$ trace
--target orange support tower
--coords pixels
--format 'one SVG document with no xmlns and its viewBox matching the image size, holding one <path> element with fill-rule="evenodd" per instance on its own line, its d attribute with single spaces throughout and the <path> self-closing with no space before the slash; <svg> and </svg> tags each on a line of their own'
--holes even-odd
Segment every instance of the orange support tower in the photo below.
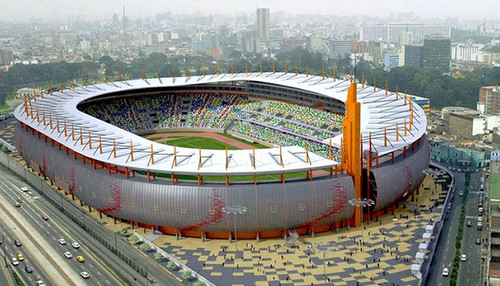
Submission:
<svg viewBox="0 0 500 286">
<path fill-rule="evenodd" d="M 353 81 L 349 89 L 346 104 L 346 116 L 343 121 L 343 128 L 344 148 L 345 160 L 342 160 L 342 169 L 347 171 L 347 173 L 354 179 L 355 199 L 361 199 L 361 149 L 360 116 L 360 104 L 357 100 L 357 85 Z M 362 217 L 362 208 L 356 206 L 354 216 L 354 227 L 361 227 Z"/>
</svg>

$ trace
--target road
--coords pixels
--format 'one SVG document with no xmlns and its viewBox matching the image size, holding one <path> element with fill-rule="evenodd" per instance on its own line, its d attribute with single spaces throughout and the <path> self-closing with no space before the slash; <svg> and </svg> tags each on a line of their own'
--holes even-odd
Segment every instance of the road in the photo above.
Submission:
<svg viewBox="0 0 500 286">
<path fill-rule="evenodd" d="M 467 260 L 461 263 L 458 275 L 457 285 L 479 285 L 480 273 L 480 268 L 482 264 L 481 257 L 481 250 L 484 246 L 483 240 L 486 236 L 486 221 L 483 221 L 483 226 L 482 230 L 478 230 L 477 224 L 479 216 L 478 213 L 478 204 L 480 196 L 483 192 L 479 192 L 480 179 L 481 173 L 473 173 L 471 176 L 471 181 L 467 200 L 466 211 L 466 215 L 464 228 L 464 232 L 461 249 L 461 253 L 467 255 Z M 469 228 L 466 223 L 470 221 L 472 225 Z M 480 239 L 480 245 L 476 244 L 476 239 Z M 486 218 L 486 216 L 484 215 L 480 217 Z"/>
<path fill-rule="evenodd" d="M 56 281 L 63 281 L 70 285 L 77 285 L 71 283 L 71 279 L 61 271 L 62 268 L 58 267 L 48 254 L 51 250 L 51 246 L 47 244 L 40 238 L 36 232 L 32 231 L 29 223 L 22 217 L 16 216 L 17 209 L 13 205 L 13 200 L 5 195 L 3 186 L 0 186 L 0 199 L 2 203 L 0 210 L 2 233 L 4 237 L 4 243 L 2 247 L 5 251 L 4 259 L 8 260 L 8 262 L 23 280 L 30 285 L 39 279 L 49 282 Z M 16 266 L 12 265 L 11 261 L 12 257 L 17 257 L 19 252 L 26 258 Z M 27 263 L 34 268 L 33 273 L 27 273 L 24 268 Z M 13 241 L 17 239 L 22 242 L 22 246 L 15 246 Z M 0 177 L 0 183 L 5 183 L 4 179 Z"/>
<path fill-rule="evenodd" d="M 460 219 L 461 207 L 463 197 L 458 194 L 465 189 L 465 173 L 457 172 L 453 172 L 455 179 L 455 193 L 451 194 L 449 206 L 445 206 L 446 210 L 446 218 L 438 245 L 435 252 L 426 285 L 449 285 L 450 276 L 446 277 L 442 276 L 442 272 L 445 267 L 451 272 L 456 249 L 455 247 Z M 477 230 L 477 198 L 480 196 L 472 190 L 469 194 L 466 206 L 466 215 L 473 216 L 475 213 L 475 218 L 466 218 L 465 223 L 469 220 L 473 223 L 472 227 L 468 227 L 464 226 L 464 238 L 462 242 L 462 253 L 467 254 L 467 261 L 464 263 L 471 263 L 466 267 L 460 267 L 458 282 L 462 276 L 469 268 L 470 275 L 466 277 L 464 283 L 468 278 L 469 283 L 460 285 L 476 285 L 479 280 L 479 247 L 474 243 L 476 238 L 479 237 L 480 231 Z M 471 186 L 478 186 L 478 184 L 481 173 L 471 173 Z"/>
<path fill-rule="evenodd" d="M 155 283 L 155 281 L 161 281 L 162 285 L 183 285 L 176 278 L 161 266 L 157 264 L 154 260 L 147 258 L 145 254 L 131 247 L 129 243 L 123 240 L 117 235 L 106 228 L 102 223 L 95 220 L 88 216 L 86 211 L 76 205 L 47 185 L 46 181 L 20 165 L 11 158 L 0 152 L 0 162 L 9 167 L 16 173 L 22 177 L 31 187 L 35 187 L 41 198 L 36 201 L 40 207 L 44 207 L 47 214 L 53 220 L 57 220 L 57 223 L 63 225 L 66 231 L 79 238 L 80 244 L 85 245 L 87 250 L 92 252 L 95 257 L 121 280 L 126 282 L 120 284 L 137 285 L 150 285 Z M 115 252 L 119 253 L 123 259 L 120 258 Z M 128 260 L 129 264 L 125 263 L 124 260 Z"/>
<path fill-rule="evenodd" d="M 10 209 L 10 214 L 14 222 L 10 229 L 18 229 L 21 224 L 27 233 L 23 239 L 15 238 L 22 242 L 23 246 L 31 243 L 35 246 L 35 250 L 40 249 L 46 250 L 45 252 L 35 256 L 32 263 L 33 268 L 39 272 L 42 279 L 50 284 L 55 285 L 59 283 L 50 283 L 52 280 L 58 282 L 60 278 L 54 278 L 44 273 L 47 267 L 47 262 L 52 263 L 53 266 L 63 273 L 65 279 L 79 285 L 111 285 L 119 284 L 121 281 L 115 279 L 114 276 L 101 265 L 92 256 L 89 252 L 85 250 L 85 244 L 77 249 L 70 245 L 77 240 L 57 225 L 53 219 L 43 220 L 41 216 L 46 214 L 44 208 L 39 206 L 43 199 L 21 191 L 19 187 L 24 185 L 24 184 L 5 174 L 0 174 L 0 188 L 2 192 L 4 208 Z M 23 254 L 27 259 L 15 268 L 17 269 L 22 268 L 31 255 L 33 248 L 28 251 L 24 251 Z M 90 273 L 90 279 L 83 281 L 79 274 L 84 271 Z M 12 205 L 19 197 L 22 202 L 20 207 L 13 207 Z M 69 259 L 63 256 L 63 252 L 72 252 L 73 259 Z M 27 282 L 35 281 L 32 274 L 25 276 Z M 81 263 L 74 258 L 79 255 L 85 258 L 85 262 Z M 14 256 L 22 247 L 14 247 L 15 249 L 10 255 L 10 257 Z M 65 238 L 68 242 L 63 245 L 58 242 L 59 238 Z M 11 243 L 8 242 L 6 247 L 14 245 L 13 239 L 9 239 Z"/>
</svg>

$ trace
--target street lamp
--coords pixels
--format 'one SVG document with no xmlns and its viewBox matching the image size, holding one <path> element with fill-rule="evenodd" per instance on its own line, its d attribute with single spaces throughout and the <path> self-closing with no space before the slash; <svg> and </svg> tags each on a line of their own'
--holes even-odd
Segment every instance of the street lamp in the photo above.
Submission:
<svg viewBox="0 0 500 286">
<path fill-rule="evenodd" d="M 348 201 L 349 205 L 359 207 L 370 207 L 374 205 L 375 203 L 375 201 L 371 199 L 363 198 L 361 199 L 352 199 Z M 364 244 L 364 212 L 362 209 L 361 213 L 362 223 L 362 243 L 361 248 L 363 248 Z"/>
<path fill-rule="evenodd" d="M 235 258 L 236 259 L 238 253 L 236 227 L 236 221 L 235 217 L 237 214 L 242 215 L 246 213 L 247 212 L 247 208 L 245 206 L 237 205 L 229 205 L 231 206 L 226 206 L 222 208 L 222 212 L 225 214 L 232 214 L 233 219 L 235 242 L 236 251 Z"/>
<path fill-rule="evenodd" d="M 325 283 L 327 283 L 326 270 L 326 263 L 325 259 L 326 253 L 334 252 L 339 250 L 339 246 L 335 243 L 331 243 L 326 245 L 322 244 L 317 244 L 316 247 L 317 250 L 323 253 L 323 268 L 324 272 L 323 276 L 325 280 Z"/>
</svg>

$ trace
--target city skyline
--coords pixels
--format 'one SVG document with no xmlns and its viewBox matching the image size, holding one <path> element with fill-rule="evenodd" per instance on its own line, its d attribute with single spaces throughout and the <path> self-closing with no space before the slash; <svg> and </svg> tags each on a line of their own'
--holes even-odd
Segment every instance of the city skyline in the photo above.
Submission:
<svg viewBox="0 0 500 286">
<path fill-rule="evenodd" d="M 416 16 L 424 19 L 431 18 L 440 18 L 457 17 L 463 19 L 499 19 L 498 15 L 492 14 L 488 15 L 484 11 L 495 11 L 500 10 L 500 1 L 486 0 L 475 1 L 473 7 L 470 1 L 461 0 L 455 1 L 449 0 L 436 2 L 431 0 L 413 1 L 389 0 L 375 3 L 367 0 L 362 0 L 327 2 L 314 0 L 306 5 L 300 1 L 275 0 L 270 2 L 261 0 L 247 1 L 214 0 L 209 3 L 199 0 L 191 0 L 187 6 L 185 2 L 163 1 L 148 2 L 145 6 L 143 1 L 135 0 L 86 0 L 85 5 L 72 1 L 47 1 L 25 0 L 15 1 L 9 0 L 1 6 L 0 17 L 3 21 L 28 21 L 32 19 L 37 19 L 51 17 L 80 17 L 97 18 L 108 17 L 113 14 L 122 15 L 122 10 L 125 6 L 126 13 L 130 18 L 151 17 L 159 13 L 165 13 L 184 14 L 195 13 L 203 15 L 216 14 L 234 15 L 238 13 L 254 13 L 257 8 L 269 8 L 272 14 L 282 12 L 289 14 L 315 14 L 351 16 L 371 16 L 386 17 L 399 12 L 413 12 Z M 471 9 L 471 8 L 480 7 L 485 9 Z"/>
</svg>

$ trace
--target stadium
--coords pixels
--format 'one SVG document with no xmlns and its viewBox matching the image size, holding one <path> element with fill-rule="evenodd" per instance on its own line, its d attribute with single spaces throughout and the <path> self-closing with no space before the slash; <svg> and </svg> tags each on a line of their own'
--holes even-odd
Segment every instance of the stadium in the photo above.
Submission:
<svg viewBox="0 0 500 286">
<path fill-rule="evenodd" d="M 347 79 L 286 72 L 266 72 L 262 71 L 165 78 L 147 78 L 90 84 L 76 85 L 28 97 L 14 112 L 17 122 L 14 140 L 20 155 L 28 165 L 65 192 L 77 197 L 82 203 L 106 215 L 127 221 L 136 226 L 152 228 L 167 234 L 208 238 L 253 238 L 262 238 L 314 233 L 358 225 L 364 221 L 391 212 L 420 185 L 429 162 L 429 145 L 425 135 L 426 118 L 422 109 L 404 94 L 381 89 Z M 218 147 L 200 146 L 212 140 L 227 142 Z M 187 147 L 181 145 L 189 141 L 189 137 L 203 138 Z"/>
</svg>

